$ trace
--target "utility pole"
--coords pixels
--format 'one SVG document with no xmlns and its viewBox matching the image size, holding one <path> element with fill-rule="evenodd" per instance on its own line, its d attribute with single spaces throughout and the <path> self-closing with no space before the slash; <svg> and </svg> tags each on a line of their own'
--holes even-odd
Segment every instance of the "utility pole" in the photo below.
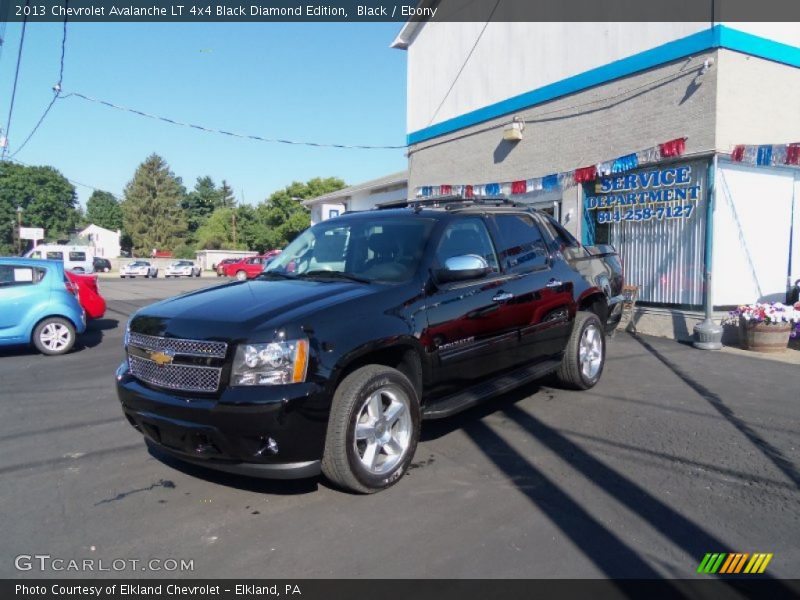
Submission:
<svg viewBox="0 0 800 600">
<path fill-rule="evenodd" d="M 21 206 L 18 206 L 16 210 L 18 217 L 18 255 L 22 255 L 22 240 L 21 236 L 22 218 L 22 214 L 23 210 Z"/>
</svg>

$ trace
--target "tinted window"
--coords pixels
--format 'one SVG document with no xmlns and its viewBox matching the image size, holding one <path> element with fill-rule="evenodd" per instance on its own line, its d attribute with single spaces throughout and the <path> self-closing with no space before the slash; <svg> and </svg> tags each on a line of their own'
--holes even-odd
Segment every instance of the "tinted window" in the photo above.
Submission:
<svg viewBox="0 0 800 600">
<path fill-rule="evenodd" d="M 46 258 L 52 260 L 63 260 L 63 253 L 61 252 L 57 252 L 51 251 L 46 253 Z"/>
<path fill-rule="evenodd" d="M 69 260 L 72 261 L 86 261 L 86 256 L 85 252 L 69 252 Z"/>
<path fill-rule="evenodd" d="M 501 261 L 506 269 L 521 270 L 527 270 L 545 265 L 547 260 L 548 251 L 540 230 L 530 215 L 508 214 L 510 215 L 497 215 L 495 219 L 500 233 Z"/>
<path fill-rule="evenodd" d="M 545 219 L 545 223 L 560 249 L 567 247 L 576 248 L 580 246 L 579 242 L 561 225 L 554 219 L 549 217 Z"/>
<path fill-rule="evenodd" d="M 406 281 L 415 275 L 434 222 L 427 219 L 386 217 L 376 216 L 370 219 L 348 219 L 322 222 L 308 229 L 299 236 L 265 268 L 265 273 L 275 272 L 300 277 L 316 277 L 327 278 L 336 277 L 336 273 L 371 281 L 396 282 Z"/>
<path fill-rule="evenodd" d="M 444 265 L 446 260 L 455 256 L 476 255 L 483 257 L 494 272 L 498 270 L 498 262 L 492 242 L 485 225 L 482 220 L 475 218 L 469 218 L 456 221 L 448 226 L 443 234 L 438 248 L 436 257 L 440 266 Z"/>
</svg>

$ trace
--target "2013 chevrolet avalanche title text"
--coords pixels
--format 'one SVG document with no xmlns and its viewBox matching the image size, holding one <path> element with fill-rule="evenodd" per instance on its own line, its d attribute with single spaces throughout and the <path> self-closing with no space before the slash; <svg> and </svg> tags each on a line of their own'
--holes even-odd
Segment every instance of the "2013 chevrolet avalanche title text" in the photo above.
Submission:
<svg viewBox="0 0 800 600">
<path fill-rule="evenodd" d="M 300 235 L 257 278 L 193 292 L 145 307 L 131 317 L 125 336 L 127 357 L 117 372 L 118 395 L 127 418 L 152 446 L 181 459 L 230 472 L 277 478 L 311 477 L 323 472 L 335 485 L 366 494 L 391 486 L 404 474 L 414 455 L 423 419 L 445 417 L 553 371 L 565 386 L 584 390 L 597 384 L 605 362 L 605 334 L 620 321 L 622 277 L 621 265 L 611 247 L 583 247 L 549 215 L 516 207 L 457 202 L 438 209 L 420 207 L 352 213 L 317 224 Z"/>
</svg>

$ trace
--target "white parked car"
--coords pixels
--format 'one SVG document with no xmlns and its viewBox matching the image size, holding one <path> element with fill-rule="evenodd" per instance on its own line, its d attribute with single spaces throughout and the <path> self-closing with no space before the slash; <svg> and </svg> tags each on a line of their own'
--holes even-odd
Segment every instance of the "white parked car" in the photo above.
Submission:
<svg viewBox="0 0 800 600">
<path fill-rule="evenodd" d="M 179 260 L 171 263 L 167 266 L 164 272 L 165 278 L 174 277 L 200 277 L 201 273 L 201 268 L 195 265 L 192 261 L 186 260 Z"/>
<path fill-rule="evenodd" d="M 128 277 L 133 278 L 137 276 L 143 276 L 147 278 L 156 278 L 158 274 L 158 268 L 152 265 L 148 261 L 136 260 L 120 268 L 120 277 L 124 278 Z"/>
</svg>

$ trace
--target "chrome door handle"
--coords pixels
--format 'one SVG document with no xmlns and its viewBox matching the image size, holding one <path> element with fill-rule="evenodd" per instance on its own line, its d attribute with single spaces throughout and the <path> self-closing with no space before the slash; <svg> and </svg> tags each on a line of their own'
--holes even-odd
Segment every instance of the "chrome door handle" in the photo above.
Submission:
<svg viewBox="0 0 800 600">
<path fill-rule="evenodd" d="M 499 292 L 491 299 L 495 302 L 504 302 L 510 300 L 514 297 L 514 294 L 506 292 Z"/>
<path fill-rule="evenodd" d="M 551 288 L 555 288 L 563 286 L 563 282 L 559 280 L 553 278 L 547 282 L 546 287 Z"/>
</svg>

